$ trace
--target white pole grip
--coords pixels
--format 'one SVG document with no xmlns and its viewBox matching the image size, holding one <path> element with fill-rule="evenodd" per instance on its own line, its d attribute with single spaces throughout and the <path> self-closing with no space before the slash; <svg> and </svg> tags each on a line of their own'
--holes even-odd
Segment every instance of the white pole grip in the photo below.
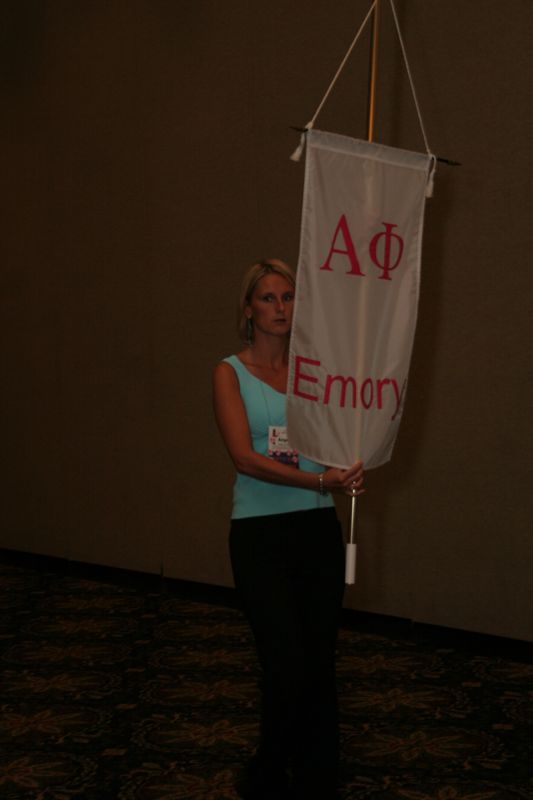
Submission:
<svg viewBox="0 0 533 800">
<path fill-rule="evenodd" d="M 356 551 L 357 545 L 354 543 L 348 543 L 346 546 L 345 577 L 345 583 L 348 585 L 355 585 L 356 560 Z"/>
</svg>

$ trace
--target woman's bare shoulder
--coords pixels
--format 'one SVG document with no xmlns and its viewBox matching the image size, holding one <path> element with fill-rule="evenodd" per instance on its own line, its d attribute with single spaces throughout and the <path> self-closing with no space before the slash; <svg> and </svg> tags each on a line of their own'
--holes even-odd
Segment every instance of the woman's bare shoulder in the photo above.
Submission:
<svg viewBox="0 0 533 800">
<path fill-rule="evenodd" d="M 222 360 L 215 365 L 213 369 L 213 378 L 215 382 L 220 381 L 236 381 L 237 378 L 235 369 L 228 361 Z"/>
<path fill-rule="evenodd" d="M 240 382 L 236 370 L 231 364 L 226 361 L 220 361 L 215 365 L 212 378 L 213 394 L 216 409 L 220 403 L 225 404 L 229 401 L 231 405 L 235 406 L 240 396 Z"/>
<path fill-rule="evenodd" d="M 234 367 L 226 360 L 222 360 L 215 365 L 214 369 L 214 373 L 217 374 L 217 372 L 221 374 L 230 374 L 235 373 Z M 232 358 L 237 358 L 242 364 L 246 365 L 250 364 L 249 350 L 245 349 L 235 354 Z"/>
</svg>

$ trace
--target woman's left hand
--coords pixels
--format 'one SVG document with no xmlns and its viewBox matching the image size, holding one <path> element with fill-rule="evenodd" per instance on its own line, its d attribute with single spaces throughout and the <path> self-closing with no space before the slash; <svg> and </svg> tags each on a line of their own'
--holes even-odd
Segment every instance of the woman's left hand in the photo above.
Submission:
<svg viewBox="0 0 533 800">
<path fill-rule="evenodd" d="M 362 494 L 365 490 L 362 488 L 364 480 L 364 470 L 362 462 L 360 460 L 347 469 L 329 468 L 324 472 L 323 477 L 324 487 L 328 490 L 334 492 L 341 492 L 349 496 L 356 496 Z"/>
</svg>

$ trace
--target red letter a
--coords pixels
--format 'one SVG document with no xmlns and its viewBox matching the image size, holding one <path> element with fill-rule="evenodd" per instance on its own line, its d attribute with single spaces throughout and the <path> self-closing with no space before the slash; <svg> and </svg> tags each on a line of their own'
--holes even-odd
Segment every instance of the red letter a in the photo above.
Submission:
<svg viewBox="0 0 533 800">
<path fill-rule="evenodd" d="M 333 271 L 330 265 L 330 261 L 334 253 L 345 255 L 350 259 L 351 265 L 351 269 L 345 274 L 353 274 L 363 276 L 353 242 L 344 213 L 340 218 L 334 234 L 328 257 L 320 269 L 325 270 Z M 335 247 L 336 241 L 340 231 L 344 239 L 345 249 L 339 249 Z"/>
</svg>

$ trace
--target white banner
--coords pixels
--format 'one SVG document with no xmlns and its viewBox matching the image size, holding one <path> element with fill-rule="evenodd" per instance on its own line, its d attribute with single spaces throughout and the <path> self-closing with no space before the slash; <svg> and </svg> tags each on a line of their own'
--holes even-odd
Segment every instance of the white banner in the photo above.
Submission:
<svg viewBox="0 0 533 800">
<path fill-rule="evenodd" d="M 390 460 L 402 413 L 417 315 L 425 193 L 433 157 L 312 130 L 307 135 L 305 180 L 295 308 L 291 338 L 287 408 L 288 433 L 291 444 L 305 456 L 322 464 L 344 468 L 361 458 L 367 470 Z"/>
</svg>

